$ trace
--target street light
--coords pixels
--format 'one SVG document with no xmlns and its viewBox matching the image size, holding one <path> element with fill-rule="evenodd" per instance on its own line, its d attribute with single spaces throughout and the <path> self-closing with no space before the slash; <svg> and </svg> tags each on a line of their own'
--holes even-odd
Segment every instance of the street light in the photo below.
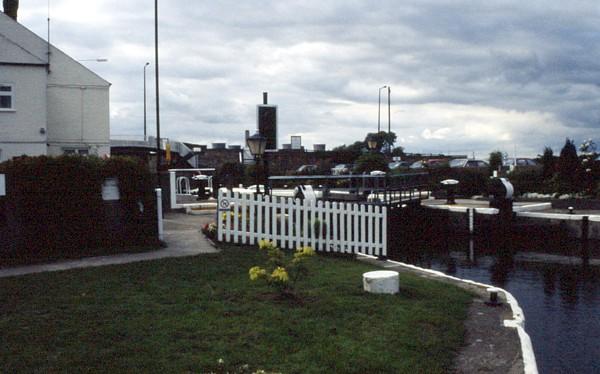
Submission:
<svg viewBox="0 0 600 374">
<path fill-rule="evenodd" d="M 381 97 L 381 90 L 388 87 L 385 85 L 379 88 L 378 103 L 378 133 L 381 131 L 380 126 L 380 115 Z"/>
<path fill-rule="evenodd" d="M 145 143 L 147 140 L 147 122 L 146 103 L 146 68 L 151 64 L 147 61 L 144 66 L 143 73 L 144 71 L 144 80 L 143 89 L 144 97 L 143 101 L 144 105 L 144 139 Z"/>
<path fill-rule="evenodd" d="M 259 188 L 258 165 L 258 161 L 263 155 L 265 151 L 267 142 L 267 138 L 263 136 L 258 132 L 251 136 L 247 138 L 247 145 L 251 153 L 254 157 L 256 161 L 256 184 L 257 194 L 260 193 Z"/>
<path fill-rule="evenodd" d="M 369 150 L 374 151 L 377 147 L 377 140 L 374 136 L 370 136 L 367 140 L 367 143 Z"/>
<path fill-rule="evenodd" d="M 389 86 L 387 86 L 388 94 L 388 138 L 391 133 L 391 101 L 390 97 L 391 93 L 391 87 Z M 391 148 L 392 144 L 390 143 L 388 143 L 388 153 L 391 153 Z"/>
<path fill-rule="evenodd" d="M 159 188 L 160 188 L 160 179 L 159 170 L 161 161 L 160 138 L 160 117 L 159 94 L 159 69 L 158 34 L 158 0 L 154 0 L 155 30 L 155 70 L 155 99 L 156 103 L 155 107 L 156 113 L 156 137 L 157 159 L 157 172 Z"/>
<path fill-rule="evenodd" d="M 76 60 L 79 62 L 108 62 L 108 59 L 104 58 L 97 58 L 95 59 L 84 59 Z"/>
</svg>

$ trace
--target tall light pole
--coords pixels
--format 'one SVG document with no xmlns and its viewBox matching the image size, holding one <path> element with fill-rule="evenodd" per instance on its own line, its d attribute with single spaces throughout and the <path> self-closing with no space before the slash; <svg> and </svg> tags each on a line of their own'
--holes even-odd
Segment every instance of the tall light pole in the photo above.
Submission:
<svg viewBox="0 0 600 374">
<path fill-rule="evenodd" d="M 158 44 L 158 0 L 155 0 L 154 4 L 155 16 L 155 75 L 156 115 L 156 135 L 157 157 L 157 175 L 160 167 L 161 160 L 160 139 L 160 121 L 159 98 L 159 67 Z M 160 177 L 158 177 L 158 182 L 160 187 Z"/>
<path fill-rule="evenodd" d="M 380 126 L 380 115 L 381 97 L 381 90 L 388 87 L 385 85 L 379 88 L 378 103 L 378 128 L 377 133 L 379 133 L 381 131 Z"/>
<path fill-rule="evenodd" d="M 147 110 L 146 101 L 146 68 L 151 64 L 148 62 L 146 62 L 143 69 L 144 73 L 144 77 L 143 92 L 144 96 L 143 100 L 144 108 L 144 142 L 148 141 L 147 140 L 147 113 L 146 108 Z"/>
<path fill-rule="evenodd" d="M 388 137 L 390 136 L 391 132 L 391 103 L 390 99 L 391 91 L 391 87 L 389 86 L 387 86 L 388 94 Z M 392 145 L 391 143 L 388 143 L 388 153 L 391 153 L 391 149 Z"/>
</svg>

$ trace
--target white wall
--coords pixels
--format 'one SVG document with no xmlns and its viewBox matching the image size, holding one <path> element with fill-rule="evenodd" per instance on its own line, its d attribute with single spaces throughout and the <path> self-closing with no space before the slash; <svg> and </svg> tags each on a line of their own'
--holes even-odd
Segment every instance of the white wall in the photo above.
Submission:
<svg viewBox="0 0 600 374">
<path fill-rule="evenodd" d="M 36 144 L 30 143 L 0 143 L 0 162 L 8 160 L 14 157 L 18 157 L 24 155 L 33 156 L 46 155 L 47 147 L 45 143 L 40 143 Z"/>
<path fill-rule="evenodd" d="M 13 102 L 14 110 L 8 111 L 0 111 L 0 162 L 4 161 L 15 156 L 26 154 L 31 155 L 46 155 L 47 130 L 46 93 L 46 70 L 44 66 L 20 66 L 4 65 L 0 63 L 0 83 L 8 83 L 13 85 Z"/>
<path fill-rule="evenodd" d="M 51 53 L 50 73 L 48 77 L 48 154 L 53 155 L 62 154 L 65 148 L 80 148 L 89 149 L 90 154 L 97 154 L 101 156 L 110 153 L 109 89 L 110 84 L 59 50 L 53 47 Z"/>
</svg>

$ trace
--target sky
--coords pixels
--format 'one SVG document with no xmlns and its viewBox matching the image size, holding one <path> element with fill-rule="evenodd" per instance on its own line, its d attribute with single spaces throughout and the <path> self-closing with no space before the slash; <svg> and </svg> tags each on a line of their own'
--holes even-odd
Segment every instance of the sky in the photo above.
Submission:
<svg viewBox="0 0 600 374">
<path fill-rule="evenodd" d="M 262 103 L 262 92 L 269 92 L 269 104 L 278 105 L 279 143 L 289 143 L 291 135 L 301 135 L 304 147 L 323 142 L 329 148 L 363 139 L 367 133 L 377 131 L 378 96 L 380 86 L 391 86 L 391 128 L 398 136 L 397 144 L 409 152 L 467 154 L 485 158 L 494 149 L 523 157 L 540 155 L 546 145 L 552 147 L 557 155 L 568 136 L 578 144 L 591 137 L 598 142 L 600 133 L 600 3 L 596 1 L 419 1 L 318 0 L 204 1 L 159 0 L 159 52 L 161 137 L 202 144 L 217 142 L 243 144 L 244 130 L 256 130 L 256 105 Z M 155 135 L 154 52 L 154 2 L 137 0 L 20 0 L 19 22 L 46 39 L 49 3 L 52 43 L 75 59 L 107 58 L 107 62 L 81 62 L 111 83 L 111 138 L 143 139 L 143 66 L 150 61 L 147 71 L 148 135 Z M 387 89 L 381 90 L 381 128 L 387 130 Z"/>
</svg>

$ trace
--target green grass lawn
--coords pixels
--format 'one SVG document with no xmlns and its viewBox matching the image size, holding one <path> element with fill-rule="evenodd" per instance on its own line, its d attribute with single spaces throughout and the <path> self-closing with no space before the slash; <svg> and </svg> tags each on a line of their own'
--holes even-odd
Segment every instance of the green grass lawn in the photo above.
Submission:
<svg viewBox="0 0 600 374">
<path fill-rule="evenodd" d="M 0 280 L 0 372 L 86 371 L 203 372 L 218 371 L 217 360 L 224 359 L 226 369 L 234 370 L 247 363 L 252 370 L 261 369 L 286 373 L 337 372 L 375 373 L 380 372 L 434 373 L 448 371 L 463 341 L 464 329 L 463 324 L 471 296 L 457 287 L 400 274 L 401 290 L 399 295 L 372 295 L 363 292 L 361 274 L 373 268 L 353 260 L 317 256 L 310 261 L 310 276 L 298 287 L 304 304 L 274 298 L 268 286 L 248 281 L 248 268 L 254 265 L 264 265 L 265 254 L 255 249 L 229 247 L 219 254 L 26 276 Z"/>
</svg>

